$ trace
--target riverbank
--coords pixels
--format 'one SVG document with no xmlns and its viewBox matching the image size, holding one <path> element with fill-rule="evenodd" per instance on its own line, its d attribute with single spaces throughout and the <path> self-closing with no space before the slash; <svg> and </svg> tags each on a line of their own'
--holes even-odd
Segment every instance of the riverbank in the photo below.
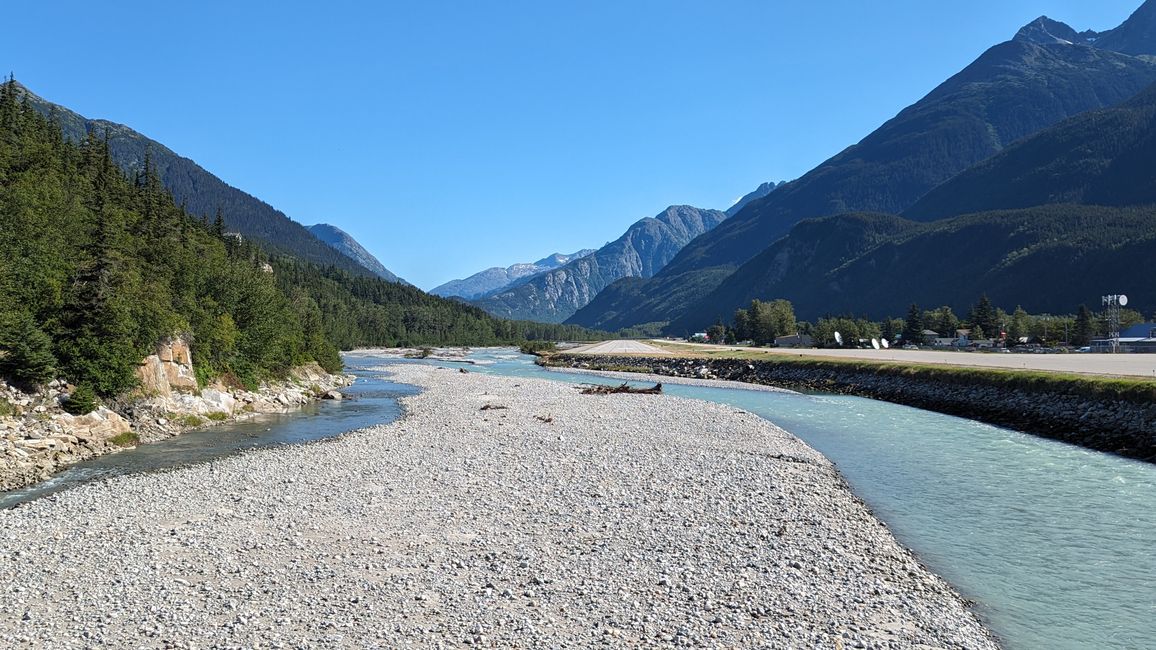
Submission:
<svg viewBox="0 0 1156 650">
<path fill-rule="evenodd" d="M 720 405 L 665 396 L 584 396 L 565 383 L 412 365 L 390 367 L 398 380 L 423 387 L 423 393 L 403 399 L 408 415 L 402 421 L 306 446 L 266 449 L 165 473 L 118 477 L 0 513 L 0 556 L 17 560 L 0 564 L 0 639 L 15 644 L 79 647 L 115 643 L 123 645 L 394 647 L 405 645 L 562 647 L 625 646 L 993 648 L 997 646 L 952 588 L 922 567 L 850 492 L 829 461 L 787 433 L 753 415 Z"/>
<path fill-rule="evenodd" d="M 638 372 L 664 376 L 727 380 L 805 390 L 858 395 L 973 419 L 1097 450 L 1156 463 L 1156 383 L 1147 380 L 1106 378 L 1005 370 L 832 360 L 779 358 L 774 360 L 621 356 L 593 356 L 558 354 L 540 358 L 544 365 L 568 368 Z"/>
<path fill-rule="evenodd" d="M 216 384 L 199 391 L 192 388 L 176 391 L 166 380 L 163 384 L 153 381 L 147 394 L 138 394 L 111 408 L 102 407 L 87 415 L 73 416 L 64 411 L 61 404 L 67 393 L 61 382 L 54 382 L 40 392 L 28 394 L 0 382 L 0 492 L 15 490 L 45 480 L 67 467 L 92 458 L 132 448 L 138 444 L 163 440 L 192 429 L 229 422 L 269 413 L 283 413 L 317 399 L 340 397 L 339 390 L 353 382 L 351 377 L 327 373 L 315 364 L 294 368 L 286 380 L 263 383 L 255 392 Z"/>
</svg>

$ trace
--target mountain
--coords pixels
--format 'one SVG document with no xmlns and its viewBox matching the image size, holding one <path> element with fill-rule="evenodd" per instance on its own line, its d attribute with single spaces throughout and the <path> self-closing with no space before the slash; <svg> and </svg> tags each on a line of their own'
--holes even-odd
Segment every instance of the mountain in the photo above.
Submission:
<svg viewBox="0 0 1156 650">
<path fill-rule="evenodd" d="M 1156 84 L 1118 107 L 1083 114 L 1020 142 L 988 160 L 958 175 L 931 191 L 903 214 L 908 218 L 924 221 L 968 213 L 1058 203 L 1079 203 L 1103 205 L 1135 205 L 1156 202 L 1156 174 L 1153 169 L 1156 158 Z"/>
<path fill-rule="evenodd" d="M 584 249 L 570 255 L 555 253 L 532 263 L 517 263 L 507 267 L 494 267 L 486 269 L 463 279 L 452 280 L 430 290 L 431 294 L 447 297 L 458 297 L 469 300 L 479 298 L 488 294 L 502 291 L 530 277 L 562 266 L 573 260 L 584 257 L 596 251 L 592 249 Z"/>
<path fill-rule="evenodd" d="M 1156 287 L 1134 271 L 1156 259 L 1156 216 L 1151 209 L 1066 205 L 1050 205 L 1020 210 L 982 213 L 927 223 L 913 222 L 889 215 L 848 214 L 800 222 L 791 232 L 725 280 L 713 294 L 700 301 L 667 328 L 671 334 L 698 331 L 721 318 L 728 323 L 736 308 L 744 306 L 752 299 L 790 299 L 799 318 L 813 320 L 829 314 L 852 314 L 877 319 L 904 315 L 912 302 L 927 308 L 947 305 L 962 314 L 984 293 L 1008 311 L 1019 304 L 1032 313 L 1071 313 L 1080 303 L 1094 305 L 1105 291 L 1126 293 L 1136 305 L 1156 305 Z"/>
<path fill-rule="evenodd" d="M 684 315 L 668 324 L 667 331 L 673 334 L 698 331 L 720 319 L 729 322 L 736 308 L 747 305 L 752 299 L 770 299 L 791 296 L 798 315 L 805 317 L 828 313 L 860 313 L 863 309 L 856 296 L 839 291 L 839 287 L 827 280 L 829 274 L 884 243 L 918 230 L 918 224 L 895 216 L 875 213 L 848 213 L 844 215 L 801 221 L 792 231 L 727 277 L 714 291 L 693 297 Z"/>
<path fill-rule="evenodd" d="M 686 288 L 694 283 L 701 292 L 704 278 L 725 277 L 789 231 L 801 219 L 858 211 L 901 213 L 931 189 L 969 167 L 1001 151 L 1015 141 L 1085 111 L 1112 106 L 1130 98 L 1156 80 L 1156 59 L 1108 50 L 1108 46 L 1134 51 L 1143 49 L 1140 38 L 1156 0 L 1150 0 L 1123 26 L 1096 40 L 1095 47 L 1070 41 L 1071 33 L 1051 21 L 1041 25 L 1061 37 L 1041 44 L 1037 29 L 1021 30 L 1020 37 L 992 47 L 970 65 L 869 135 L 800 178 L 751 203 L 724 224 L 691 242 L 659 273 L 642 287 L 634 286 L 634 295 L 646 297 L 642 302 L 603 304 L 603 315 L 586 308 L 569 322 L 581 324 L 598 322 L 614 328 L 673 319 L 689 307 L 689 303 L 665 297 L 694 294 Z"/>
<path fill-rule="evenodd" d="M 126 126 L 105 120 L 87 118 L 65 107 L 48 102 L 18 84 L 18 91 L 39 112 L 52 118 L 61 128 L 67 139 L 80 143 L 90 134 L 107 139 L 112 160 L 126 173 L 135 174 L 143 170 L 146 153 L 163 185 L 189 213 L 210 219 L 220 210 L 227 229 L 259 243 L 268 252 L 289 255 L 310 263 L 326 266 L 333 266 L 356 273 L 366 273 L 359 264 L 316 238 L 306 228 L 264 202 L 222 181 L 189 159 L 180 156 L 167 147 Z"/>
<path fill-rule="evenodd" d="M 763 183 L 753 191 L 743 196 L 725 211 L 728 217 L 733 216 L 738 213 L 750 203 L 755 200 L 763 198 L 779 187 L 785 184 L 785 182 L 779 182 L 777 183 L 772 181 Z"/>
<path fill-rule="evenodd" d="M 327 224 L 318 224 L 306 227 L 308 231 L 321 241 L 353 260 L 360 266 L 378 277 L 391 282 L 406 282 L 381 265 L 380 261 L 367 250 L 349 234 L 333 225 Z"/>
<path fill-rule="evenodd" d="M 1132 55 L 1156 55 L 1156 1 L 1147 0 L 1127 21 L 1115 29 L 1096 35 L 1093 43 L 1096 47 Z"/>
<path fill-rule="evenodd" d="M 1138 300 L 1147 295 L 1121 263 L 1143 264 L 1143 255 L 1152 253 L 1156 228 L 1156 130 L 1156 83 L 1118 107 L 1084 113 L 1021 141 L 937 187 L 903 215 L 927 224 L 887 215 L 849 214 L 799 222 L 791 232 L 738 269 L 667 327 L 670 332 L 696 331 L 754 299 L 789 298 L 805 318 L 827 313 L 901 314 L 907 301 L 964 306 L 980 288 L 1004 305 L 1031 305 L 1044 311 L 1073 309 L 1072 299 L 1093 301 L 1096 290 L 1125 283 Z"/>
<path fill-rule="evenodd" d="M 645 218 L 635 223 L 619 238 L 585 257 L 571 261 L 556 269 L 536 275 L 523 284 L 474 300 L 474 304 L 496 316 L 550 322 L 562 322 L 587 303 L 610 283 L 624 277 L 650 277 L 665 265 L 686 243 L 723 222 L 727 214 L 717 210 L 707 210 L 686 206 L 671 206 L 654 217 Z"/>
</svg>

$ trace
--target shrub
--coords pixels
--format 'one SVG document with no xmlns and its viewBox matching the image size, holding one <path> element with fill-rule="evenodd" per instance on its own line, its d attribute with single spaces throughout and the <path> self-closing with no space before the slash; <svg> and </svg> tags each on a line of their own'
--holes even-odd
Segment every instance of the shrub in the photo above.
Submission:
<svg viewBox="0 0 1156 650">
<path fill-rule="evenodd" d="M 557 350 L 555 341 L 535 340 L 533 341 L 525 341 L 520 346 L 520 351 L 524 354 L 532 354 L 537 355 L 545 353 L 551 353 Z"/>
<path fill-rule="evenodd" d="M 88 384 L 82 384 L 72 393 L 62 406 L 65 411 L 73 415 L 82 415 L 87 414 L 93 411 L 97 408 L 95 391 Z"/>
<path fill-rule="evenodd" d="M 109 439 L 109 442 L 117 446 L 124 447 L 132 447 L 138 445 L 140 441 L 138 434 L 131 432 L 125 432 Z"/>
<path fill-rule="evenodd" d="M 198 416 L 193 414 L 188 414 L 181 417 L 178 421 L 182 426 L 189 427 L 196 427 L 203 424 L 204 420 Z"/>
</svg>

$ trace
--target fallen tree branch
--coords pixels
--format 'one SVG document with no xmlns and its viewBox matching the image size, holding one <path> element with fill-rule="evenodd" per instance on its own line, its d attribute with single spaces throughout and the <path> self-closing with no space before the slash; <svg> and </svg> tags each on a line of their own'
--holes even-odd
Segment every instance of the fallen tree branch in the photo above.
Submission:
<svg viewBox="0 0 1156 650">
<path fill-rule="evenodd" d="M 594 394 L 662 394 L 662 383 L 657 383 L 653 388 L 635 388 L 624 382 L 624 383 L 618 386 L 611 386 L 592 384 L 585 384 L 579 387 L 581 394 L 589 395 Z"/>
</svg>

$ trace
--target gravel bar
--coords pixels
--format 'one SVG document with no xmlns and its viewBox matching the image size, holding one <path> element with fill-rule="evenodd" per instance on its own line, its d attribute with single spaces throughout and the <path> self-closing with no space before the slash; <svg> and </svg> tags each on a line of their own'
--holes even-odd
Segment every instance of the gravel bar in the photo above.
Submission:
<svg viewBox="0 0 1156 650">
<path fill-rule="evenodd" d="M 582 395 L 562 382 L 500 377 L 417 365 L 390 367 L 400 381 L 423 387 L 422 394 L 404 398 L 406 418 L 320 443 L 256 451 L 163 473 L 123 476 L 83 486 L 0 513 L 0 647 L 288 648 L 522 647 L 996 648 L 997 644 L 951 587 L 920 565 L 850 491 L 830 462 L 802 442 L 756 416 L 727 406 L 662 395 Z"/>
</svg>

